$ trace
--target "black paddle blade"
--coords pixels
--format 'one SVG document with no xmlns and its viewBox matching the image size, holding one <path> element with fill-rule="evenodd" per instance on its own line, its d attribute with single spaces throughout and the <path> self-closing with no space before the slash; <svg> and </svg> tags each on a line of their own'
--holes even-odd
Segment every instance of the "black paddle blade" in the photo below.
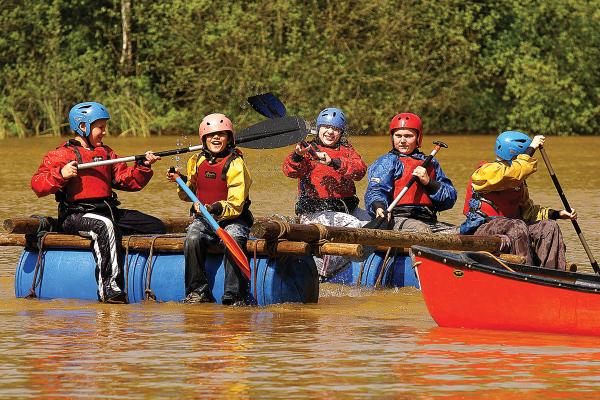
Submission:
<svg viewBox="0 0 600 400">
<path fill-rule="evenodd" d="M 247 99 L 249 103 L 255 111 L 268 118 L 274 118 L 285 117 L 286 113 L 286 109 L 284 104 L 272 93 L 269 92 L 249 97 Z"/>
<path fill-rule="evenodd" d="M 309 132 L 309 127 L 305 121 L 300 117 L 285 117 L 266 120 L 251 126 L 243 130 L 236 138 L 236 144 L 240 147 L 256 149 L 267 149 L 283 147 L 297 143 L 304 139 Z"/>
<path fill-rule="evenodd" d="M 389 222 L 386 217 L 378 217 L 365 225 L 362 228 L 373 229 L 389 230 L 393 229 L 394 223 L 394 218 L 392 217 Z"/>
</svg>

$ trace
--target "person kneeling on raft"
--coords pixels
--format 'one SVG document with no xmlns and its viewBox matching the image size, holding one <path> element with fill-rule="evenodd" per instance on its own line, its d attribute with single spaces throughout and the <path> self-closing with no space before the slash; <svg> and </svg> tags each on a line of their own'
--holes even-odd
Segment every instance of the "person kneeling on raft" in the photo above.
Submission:
<svg viewBox="0 0 600 400">
<path fill-rule="evenodd" d="M 220 226 L 231 235 L 241 248 L 245 249 L 251 227 L 253 223 L 253 217 L 249 209 L 251 202 L 249 198 L 249 191 L 252 181 L 241 154 L 235 146 L 234 128 L 231 120 L 222 114 L 215 113 L 205 116 L 199 127 L 199 134 L 203 149 L 201 153 L 195 154 L 187 161 L 187 176 L 181 175 L 177 169 L 173 172 L 167 172 L 167 180 L 174 181 L 179 175 L 218 222 Z M 185 268 L 185 303 L 214 302 L 205 271 L 205 265 L 208 247 L 219 243 L 220 239 L 200 212 L 198 204 L 194 204 L 191 211 L 194 215 L 194 220 L 188 227 L 184 246 Z M 221 301 L 223 305 L 244 305 L 248 292 L 249 282 L 226 252 L 224 259 L 225 274 L 224 291 Z M 181 200 L 190 201 L 185 192 L 178 187 L 178 193 Z"/>
<path fill-rule="evenodd" d="M 490 235 L 501 235 L 507 245 L 503 250 L 514 254 L 525 256 L 527 264 L 562 270 L 566 270 L 566 247 L 556 219 L 577 219 L 576 211 L 556 210 L 536 205 L 529 196 L 526 179 L 537 171 L 537 161 L 533 156 L 536 150 L 545 143 L 545 136 L 537 135 L 532 140 L 524 133 L 517 131 L 505 131 L 497 137 L 495 145 L 496 161 L 482 163 L 472 175 L 467 190 L 463 212 L 466 216 L 466 220 L 460 227 L 461 234 Z"/>
<path fill-rule="evenodd" d="M 31 187 L 38 197 L 54 194 L 58 203 L 58 221 L 64 232 L 81 235 L 92 239 L 93 254 L 98 268 L 98 294 L 101 301 L 111 303 L 125 303 L 127 299 L 126 293 L 122 288 L 123 278 L 121 238 L 123 234 L 162 234 L 166 232 L 165 224 L 159 219 L 135 210 L 119 209 L 120 203 L 112 189 L 131 191 L 138 191 L 145 187 L 153 175 L 151 165 L 161 158 L 149 151 L 145 154 L 145 159 L 130 167 L 123 163 L 99 166 L 78 171 L 77 164 L 119 158 L 114 151 L 103 143 L 110 114 L 102 104 L 94 102 L 85 102 L 75 105 L 69 112 L 70 127 L 76 136 L 54 150 L 46 154 L 31 182 Z"/>
<path fill-rule="evenodd" d="M 317 118 L 318 135 L 315 140 L 309 143 L 303 142 L 297 144 L 293 152 L 287 156 L 282 167 L 283 173 L 288 177 L 298 179 L 298 198 L 295 209 L 296 215 L 300 216 L 300 223 L 305 224 L 317 223 L 327 226 L 351 227 L 356 228 L 363 226 L 370 218 L 366 212 L 358 207 L 359 200 L 356 194 L 355 181 L 360 181 L 366 173 L 367 166 L 356 151 L 348 141 L 344 134 L 347 124 L 345 114 L 339 108 L 327 108 L 320 112 Z M 345 256 L 315 257 L 318 273 L 322 276 L 331 276 L 350 262 Z"/>
<path fill-rule="evenodd" d="M 392 118 L 389 128 L 392 145 L 391 151 L 380 157 L 368 168 L 368 185 L 365 195 L 365 203 L 372 216 L 379 218 L 388 218 L 389 226 L 396 230 L 425 233 L 434 232 L 454 232 L 456 228 L 437 220 L 437 213 L 452 208 L 456 201 L 457 196 L 456 191 L 451 181 L 444 173 L 437 159 L 433 158 L 426 168 L 420 166 L 427 156 L 419 150 L 423 137 L 422 123 L 420 117 L 411 113 L 400 113 Z M 419 179 L 413 184 L 396 205 L 391 213 L 386 212 L 388 207 L 407 184 L 413 175 Z"/>
</svg>

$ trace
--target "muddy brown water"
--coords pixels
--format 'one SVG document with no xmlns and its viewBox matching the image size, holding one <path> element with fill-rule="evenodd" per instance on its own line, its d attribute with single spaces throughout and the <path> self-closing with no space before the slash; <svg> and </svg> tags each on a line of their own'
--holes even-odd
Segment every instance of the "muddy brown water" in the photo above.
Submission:
<svg viewBox="0 0 600 400">
<path fill-rule="evenodd" d="M 358 397 L 413 398 L 596 398 L 600 392 L 600 338 L 525 333 L 438 328 L 429 315 L 419 291 L 413 288 L 374 291 L 328 284 L 322 285 L 319 305 L 286 304 L 261 308 L 226 308 L 215 305 L 191 306 L 171 303 L 116 306 L 69 300 L 40 301 L 14 298 L 14 271 L 21 249 L 14 247 L 0 248 L 0 398 L 44 397 L 57 398 L 103 397 L 110 398 L 152 397 L 213 398 L 354 398 Z M 600 153 L 596 150 L 600 137 L 551 138 L 545 146 L 570 203 L 578 210 L 581 226 L 595 255 L 600 255 L 600 203 L 598 199 Z M 0 218 L 34 214 L 55 215 L 56 205 L 52 197 L 37 199 L 28 184 L 44 153 L 63 142 L 56 138 L 0 141 Z M 296 182 L 281 175 L 281 163 L 289 149 L 244 152 L 254 180 L 251 195 L 255 215 L 291 215 L 296 195 Z M 438 137 L 451 147 L 438 153 L 442 166 L 460 192 L 456 209 L 443 213 L 440 219 L 460 224 L 465 182 L 478 161 L 492 158 L 493 137 L 473 136 Z M 173 185 L 163 179 L 168 165 L 185 165 L 186 154 L 179 161 L 173 156 L 155 165 L 156 175 L 146 189 L 138 193 L 119 193 L 124 206 L 160 216 L 186 215 L 189 205 L 177 199 Z M 121 155 L 176 148 L 177 137 L 150 138 L 109 138 L 105 141 Z M 528 181 L 534 201 L 559 208 L 561 203 L 542 162 L 536 174 Z M 388 149 L 387 137 L 358 137 L 351 140 L 368 164 Z M 561 222 L 570 261 L 585 265 L 587 258 L 569 222 Z M 357 184 L 361 202 L 367 179 Z M 423 149 L 429 152 L 433 138 L 427 137 Z"/>
</svg>

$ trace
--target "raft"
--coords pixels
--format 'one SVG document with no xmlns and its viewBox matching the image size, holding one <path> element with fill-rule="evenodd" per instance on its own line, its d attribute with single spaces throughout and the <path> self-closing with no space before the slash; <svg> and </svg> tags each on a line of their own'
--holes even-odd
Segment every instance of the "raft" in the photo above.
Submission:
<svg viewBox="0 0 600 400">
<path fill-rule="evenodd" d="M 42 299 L 65 299 L 98 300 L 95 262 L 91 250 L 75 249 L 59 249 L 53 248 L 43 251 L 41 262 L 36 275 L 36 265 L 38 261 L 38 251 L 24 250 L 17 265 L 15 277 L 15 296 L 21 298 L 29 296 L 33 290 L 35 297 Z M 318 299 L 318 277 L 312 256 L 293 256 L 273 257 L 257 256 L 256 260 L 250 257 L 251 275 L 247 304 L 263 306 L 288 302 L 305 303 L 316 303 Z M 158 253 L 150 256 L 141 252 L 129 252 L 124 269 L 124 277 L 129 303 L 138 303 L 145 300 L 154 300 L 160 302 L 181 301 L 185 298 L 184 275 L 184 254 Z M 224 271 L 223 256 L 218 254 L 212 254 L 207 257 L 206 272 L 213 297 L 219 304 L 223 293 Z"/>
<path fill-rule="evenodd" d="M 489 254 L 474 252 L 451 252 L 413 245 L 411 249 L 415 259 L 415 268 L 426 305 L 433 319 L 441 327 L 523 331 L 600 336 L 600 276 L 582 273 L 562 271 L 502 261 Z"/>
</svg>

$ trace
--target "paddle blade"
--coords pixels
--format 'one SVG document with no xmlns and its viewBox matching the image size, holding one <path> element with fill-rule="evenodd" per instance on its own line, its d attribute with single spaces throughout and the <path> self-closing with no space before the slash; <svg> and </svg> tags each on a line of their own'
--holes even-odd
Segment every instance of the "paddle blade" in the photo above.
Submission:
<svg viewBox="0 0 600 400">
<path fill-rule="evenodd" d="M 267 120 L 260 122 L 245 129 L 236 136 L 236 144 L 240 147 L 256 149 L 266 149 L 283 147 L 297 143 L 304 139 L 308 135 L 310 128 L 304 120 L 298 117 L 292 116 Z"/>
<path fill-rule="evenodd" d="M 389 230 L 393 229 L 394 223 L 394 221 L 393 216 L 389 222 L 387 219 L 388 218 L 378 217 L 365 225 L 362 228 L 373 229 Z"/>
<path fill-rule="evenodd" d="M 247 99 L 249 103 L 255 111 L 268 118 L 275 118 L 284 117 L 286 114 L 286 109 L 284 104 L 273 94 L 269 92 L 249 97 Z"/>
<path fill-rule="evenodd" d="M 218 228 L 216 231 L 217 234 L 221 239 L 224 243 L 230 255 L 243 274 L 250 280 L 250 266 L 247 258 L 245 254 L 233 237 L 222 228 Z"/>
</svg>

